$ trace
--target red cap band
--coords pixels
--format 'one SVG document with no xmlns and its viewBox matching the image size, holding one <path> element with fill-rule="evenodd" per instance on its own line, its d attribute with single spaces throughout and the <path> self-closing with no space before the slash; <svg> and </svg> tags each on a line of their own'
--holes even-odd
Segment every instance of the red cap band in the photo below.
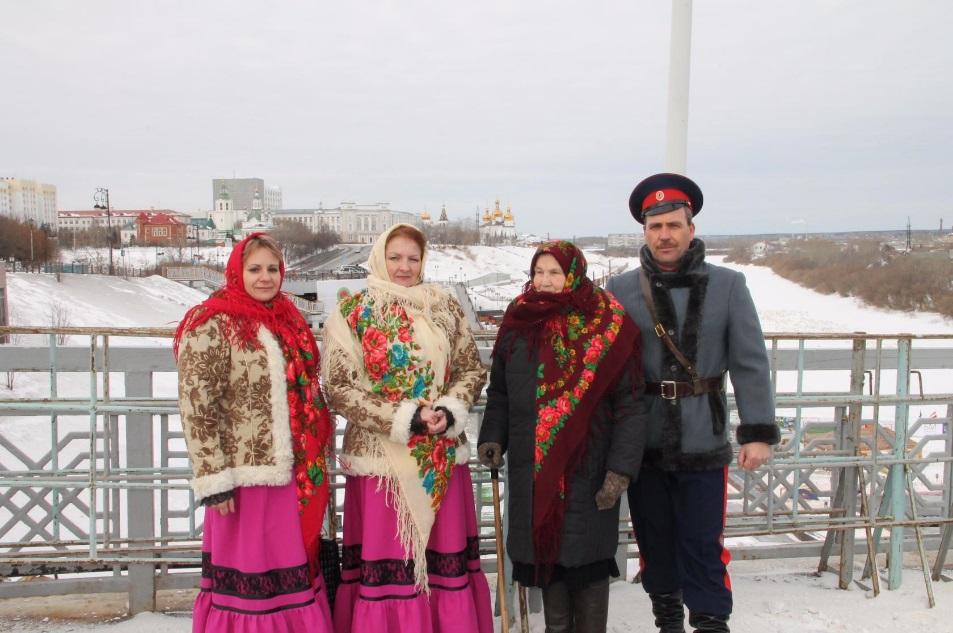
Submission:
<svg viewBox="0 0 953 633">
<path fill-rule="evenodd" d="M 691 199 L 683 192 L 676 189 L 662 189 L 650 193 L 642 202 L 642 209 L 643 211 L 657 204 L 677 202 L 682 203 L 692 209 Z"/>
</svg>

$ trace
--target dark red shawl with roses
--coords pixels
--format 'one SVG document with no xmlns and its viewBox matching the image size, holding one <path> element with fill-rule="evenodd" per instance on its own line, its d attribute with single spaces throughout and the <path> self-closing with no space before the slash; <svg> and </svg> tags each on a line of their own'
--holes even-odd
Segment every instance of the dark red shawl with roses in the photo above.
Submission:
<svg viewBox="0 0 953 633">
<path fill-rule="evenodd" d="M 502 342 L 510 331 L 529 340 L 531 354 L 538 354 L 536 401 L 537 416 L 535 441 L 533 508 L 533 541 L 537 572 L 546 581 L 559 556 L 563 524 L 568 497 L 568 483 L 585 454 L 592 412 L 608 389 L 613 387 L 624 370 L 640 373 L 639 352 L 641 338 L 637 327 L 614 296 L 594 285 L 586 275 L 587 263 L 583 253 L 568 241 L 553 241 L 542 244 L 535 253 L 530 266 L 531 279 L 538 258 L 545 253 L 554 256 L 567 277 L 562 293 L 536 292 L 530 278 L 521 294 L 507 308 L 493 353 L 509 353 L 512 348 L 501 350 Z M 641 382 L 636 374 L 633 384 Z"/>
<path fill-rule="evenodd" d="M 251 297 L 244 288 L 242 259 L 246 243 L 263 233 L 253 233 L 237 244 L 230 255 L 225 273 L 225 286 L 211 295 L 207 300 L 189 310 L 178 326 L 174 339 L 174 352 L 177 357 L 181 338 L 218 315 L 225 335 L 233 344 L 259 350 L 258 330 L 262 325 L 277 338 L 285 359 L 287 393 L 294 460 L 293 474 L 297 489 L 298 507 L 304 543 L 312 576 L 318 575 L 317 554 L 324 514 L 329 498 L 326 452 L 331 430 L 330 414 L 319 386 L 318 374 L 320 365 L 319 352 L 311 330 L 294 304 L 280 291 L 270 302 L 262 303 Z M 280 262 L 281 280 L 284 276 L 284 263 Z M 273 424 L 284 424 L 285 420 L 273 420 Z"/>
</svg>

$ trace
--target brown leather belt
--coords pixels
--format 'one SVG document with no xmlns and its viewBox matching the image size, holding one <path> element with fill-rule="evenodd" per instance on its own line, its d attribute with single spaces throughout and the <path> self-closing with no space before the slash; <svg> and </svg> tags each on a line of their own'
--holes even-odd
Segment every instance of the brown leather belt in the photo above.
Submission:
<svg viewBox="0 0 953 633">
<path fill-rule="evenodd" d="M 665 381 L 657 382 L 647 382 L 645 392 L 650 395 L 656 395 L 667 400 L 674 400 L 681 398 L 701 395 L 707 393 L 724 391 L 724 374 L 715 377 L 701 378 L 694 382 Z"/>
</svg>

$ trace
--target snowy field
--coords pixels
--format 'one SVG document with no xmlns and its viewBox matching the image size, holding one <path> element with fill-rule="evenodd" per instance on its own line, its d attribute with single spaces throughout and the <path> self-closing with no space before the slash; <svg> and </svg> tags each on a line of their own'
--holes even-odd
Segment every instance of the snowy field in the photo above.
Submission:
<svg viewBox="0 0 953 633">
<path fill-rule="evenodd" d="M 779 561 L 742 561 L 730 565 L 736 610 L 730 621 L 732 633 L 896 633 L 900 631 L 923 633 L 950 633 L 953 629 L 949 614 L 953 600 L 953 583 L 941 582 L 934 585 L 937 607 L 928 608 L 925 588 L 917 569 L 906 569 L 903 587 L 895 592 L 884 589 L 878 597 L 856 585 L 845 591 L 837 590 L 837 577 L 830 572 L 819 576 L 813 574 L 816 560 L 783 560 Z M 21 601 L 22 615 L 0 621 L 0 629 L 14 633 L 186 633 L 191 632 L 191 619 L 184 615 L 143 614 L 127 620 L 108 618 L 112 622 L 98 623 L 89 617 L 78 620 L 61 620 L 34 616 L 34 598 Z M 613 633 L 647 632 L 654 630 L 649 600 L 640 586 L 616 581 L 611 587 L 608 632 Z M 532 633 L 544 633 L 543 614 L 531 614 L 530 626 Z M 519 631 L 519 622 L 509 628 L 515 633 Z M 13 601 L 0 601 L 0 610 L 6 610 L 3 603 Z"/>
<path fill-rule="evenodd" d="M 731 630 L 751 633 L 835 631 L 869 632 L 894 631 L 909 627 L 930 632 L 953 631 L 953 625 L 939 616 L 953 605 L 953 589 L 949 583 L 938 583 L 938 609 L 928 610 L 919 570 L 907 570 L 903 589 L 873 598 L 859 587 L 845 592 L 835 590 L 835 576 L 814 577 L 807 573 L 817 561 L 738 562 L 732 566 L 738 606 Z M 203 293 L 157 276 L 127 279 L 88 275 L 62 275 L 59 283 L 53 275 L 7 273 L 12 324 L 132 327 L 172 327 L 189 307 L 205 298 Z M 779 278 L 765 267 L 730 265 L 744 271 L 766 332 L 849 332 L 861 330 L 874 333 L 953 334 L 953 320 L 932 313 L 907 313 L 873 308 L 851 298 L 822 295 Z M 476 246 L 457 249 L 435 249 L 429 253 L 426 277 L 432 281 L 469 283 L 471 296 L 478 308 L 503 308 L 522 288 L 533 249 L 516 247 L 495 248 Z M 42 621 L 42 616 L 14 621 L 0 600 L 0 630 L 18 632 L 108 631 L 118 633 L 146 631 L 188 631 L 191 625 L 186 617 L 147 614 L 122 623 L 96 624 L 80 621 Z M 611 631 L 651 630 L 650 608 L 640 588 L 617 582 L 612 589 Z M 5 435 L 33 455 L 49 450 L 48 421 L 31 418 L 0 418 Z M 0 398 L 49 396 L 48 374 L 18 375 L 12 391 L 0 380 Z M 590 275 L 596 277 L 637 267 L 637 258 L 607 258 L 601 253 L 588 253 Z M 60 396 L 88 396 L 89 382 L 85 374 L 61 374 L 57 382 Z M 804 388 L 821 389 L 829 383 L 843 391 L 846 372 L 818 372 Z M 948 391 L 952 372 L 923 372 L 926 391 Z M 174 373 L 155 376 L 156 396 L 174 397 L 176 387 Z M 365 286 L 363 280 L 324 283 L 320 297 L 330 305 L 337 288 L 345 284 L 353 291 Z M 171 345 L 168 339 L 110 339 L 110 345 Z M 912 408 L 912 419 L 942 412 L 937 406 Z M 46 345 L 44 336 L 21 336 L 15 345 Z M 122 395 L 121 375 L 113 375 L 112 395 Z M 543 631 L 541 615 L 533 617 L 533 631 Z M 73 336 L 68 345 L 88 345 L 84 338 Z M 884 389 L 890 391 L 891 374 L 886 371 Z M 782 388 L 791 388 L 790 377 L 780 379 Z M 142 261 L 154 251 L 143 248 Z M 75 421 L 79 429 L 89 422 L 81 419 Z M 890 419 L 889 410 L 883 411 L 881 419 Z M 222 257 L 228 254 L 208 253 L 208 257 Z M 70 423 L 61 417 L 64 429 Z"/>
</svg>

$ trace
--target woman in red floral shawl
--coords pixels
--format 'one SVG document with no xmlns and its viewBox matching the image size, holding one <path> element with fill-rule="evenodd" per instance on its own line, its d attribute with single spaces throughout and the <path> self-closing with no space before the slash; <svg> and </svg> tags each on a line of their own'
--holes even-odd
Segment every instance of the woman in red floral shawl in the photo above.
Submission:
<svg viewBox="0 0 953 633">
<path fill-rule="evenodd" d="M 531 259 L 530 278 L 523 292 L 509 305 L 496 340 L 485 412 L 478 442 L 479 461 L 489 468 L 499 468 L 508 453 L 508 553 L 513 562 L 513 578 L 525 585 L 542 587 L 547 631 L 605 632 L 607 622 L 609 577 L 620 575 L 614 559 L 618 542 L 619 498 L 639 472 L 645 439 L 645 407 L 641 394 L 640 332 L 613 295 L 595 286 L 586 276 L 587 266 L 583 253 L 569 242 L 555 241 L 542 244 Z"/>
<path fill-rule="evenodd" d="M 194 474 L 193 487 L 197 498 L 205 507 L 202 578 L 193 614 L 193 631 L 253 633 L 279 631 L 331 632 L 329 605 L 317 560 L 320 533 L 328 497 L 326 450 L 330 433 L 330 417 L 318 383 L 319 354 L 312 332 L 295 306 L 280 290 L 284 269 L 280 248 L 270 236 L 256 232 L 237 244 L 228 260 L 224 287 L 186 313 L 175 335 L 174 345 L 179 371 L 179 399 L 183 428 Z"/>
</svg>

